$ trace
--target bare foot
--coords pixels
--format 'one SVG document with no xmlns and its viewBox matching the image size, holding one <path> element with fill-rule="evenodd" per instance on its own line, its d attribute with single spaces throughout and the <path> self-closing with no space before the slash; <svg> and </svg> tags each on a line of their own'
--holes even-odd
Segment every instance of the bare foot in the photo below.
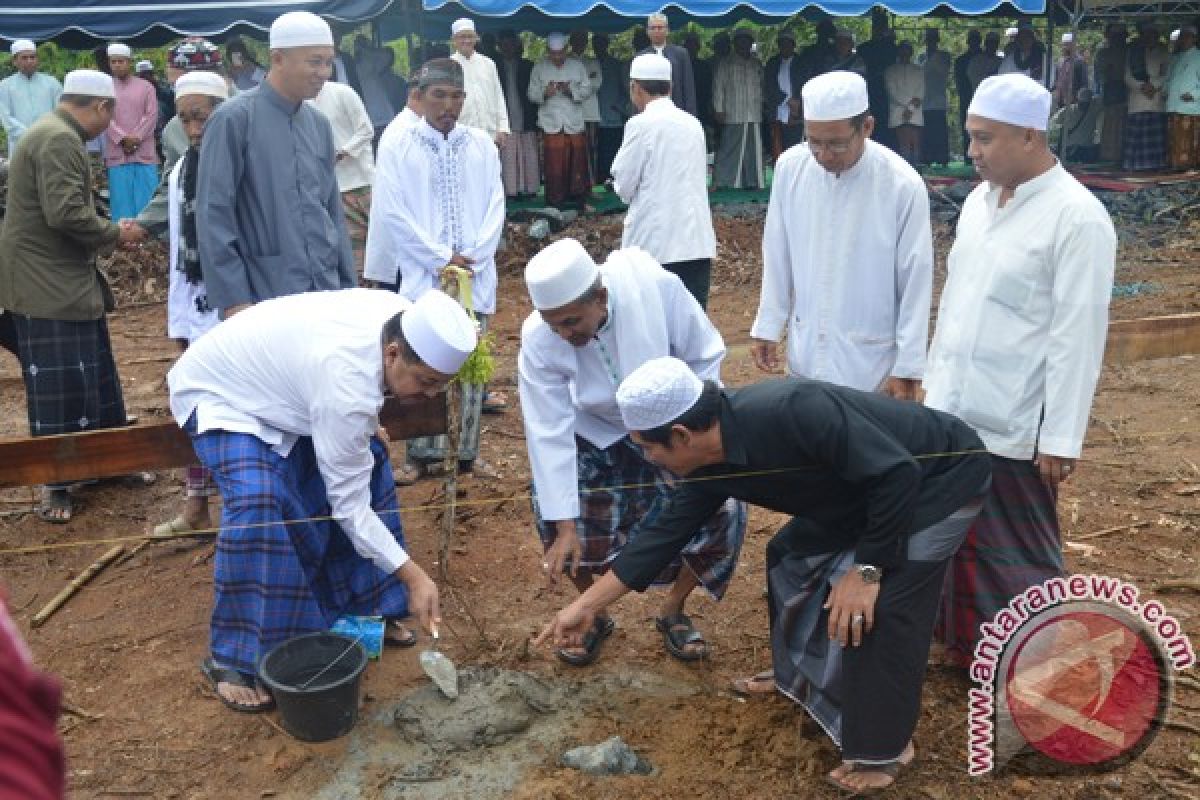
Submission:
<svg viewBox="0 0 1200 800">
<path fill-rule="evenodd" d="M 216 686 L 216 691 L 220 697 L 232 703 L 242 706 L 269 706 L 273 700 L 271 696 L 264 688 L 257 686 L 251 688 L 227 682 L 219 682 Z"/>
</svg>

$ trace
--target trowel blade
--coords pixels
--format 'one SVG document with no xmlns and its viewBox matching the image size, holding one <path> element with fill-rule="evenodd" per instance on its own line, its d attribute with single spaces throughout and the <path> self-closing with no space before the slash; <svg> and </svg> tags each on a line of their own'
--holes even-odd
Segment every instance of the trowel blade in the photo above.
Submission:
<svg viewBox="0 0 1200 800">
<path fill-rule="evenodd" d="M 454 663 L 441 652 L 433 650 L 425 650 L 420 653 L 420 663 L 423 670 L 435 684 L 444 695 L 451 699 L 457 699 L 459 694 L 457 669 Z"/>
</svg>

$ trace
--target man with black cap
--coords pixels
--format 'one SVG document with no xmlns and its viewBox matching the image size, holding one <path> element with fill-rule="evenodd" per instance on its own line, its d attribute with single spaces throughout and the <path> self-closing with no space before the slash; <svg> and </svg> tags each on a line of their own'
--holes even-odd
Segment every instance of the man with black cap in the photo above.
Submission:
<svg viewBox="0 0 1200 800">
<path fill-rule="evenodd" d="M 716 245 L 706 187 L 707 158 L 703 128 L 695 117 L 675 107 L 670 97 L 671 63 L 656 54 L 637 55 L 631 66 L 630 96 L 639 113 L 627 123 L 623 143 L 612 165 L 614 191 L 629 205 L 624 221 L 623 247 L 641 247 L 670 272 L 677 274 L 702 307 L 706 306 Z M 664 197 L 672 197 L 671 203 L 663 203 Z"/>
<path fill-rule="evenodd" d="M 920 714 L 920 700 L 932 630 L 946 565 L 980 507 L 989 476 L 988 461 L 974 432 L 958 419 L 918 405 L 815 381 L 781 379 L 727 391 L 697 376 L 679 359 L 664 356 L 645 363 L 622 380 L 615 397 L 625 427 L 649 460 L 679 477 L 668 500 L 612 563 L 611 570 L 553 618 L 537 640 L 569 645 L 580 641 L 598 614 L 630 590 L 643 591 L 661 568 L 676 557 L 696 526 L 733 497 L 792 517 L 766 547 L 771 644 L 777 689 L 806 709 L 841 751 L 842 763 L 827 776 L 839 788 L 855 792 L 886 788 L 915 757 L 912 739 Z"/>
<path fill-rule="evenodd" d="M 390 245 L 383 254 L 391 258 L 370 262 L 366 278 L 390 284 L 399 270 L 399 292 L 414 300 L 431 288 L 438 288 L 448 267 L 469 271 L 473 308 L 484 331 L 496 308 L 497 278 L 495 256 L 503 230 L 505 203 L 499 155 L 493 139 L 483 130 L 457 123 L 465 100 L 464 71 L 456 59 L 432 59 L 422 67 L 418 82 L 423 121 L 399 132 L 393 146 L 381 149 L 375 181 L 367 250 L 375 255 L 382 249 L 371 241 L 380 236 Z M 483 386 L 463 385 L 459 468 L 490 474 L 491 470 L 478 460 Z M 406 479 L 437 469 L 445 458 L 448 440 L 443 435 L 409 441 Z"/>
<path fill-rule="evenodd" d="M 222 104 L 208 121 L 199 157 L 197 196 L 197 226 L 201 261 L 210 304 L 226 318 L 259 301 L 293 293 L 354 287 L 358 280 L 335 171 L 335 149 L 330 121 L 304 101 L 316 97 L 333 70 L 334 48 L 332 33 L 326 21 L 306 11 L 289 12 L 276 19 L 270 29 L 270 70 L 264 82 Z"/>
</svg>

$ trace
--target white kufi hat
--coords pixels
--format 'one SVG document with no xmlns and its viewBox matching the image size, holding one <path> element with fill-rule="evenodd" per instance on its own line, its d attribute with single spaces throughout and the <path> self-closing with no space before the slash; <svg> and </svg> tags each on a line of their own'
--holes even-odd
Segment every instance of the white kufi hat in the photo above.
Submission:
<svg viewBox="0 0 1200 800">
<path fill-rule="evenodd" d="M 106 53 L 108 57 L 115 57 L 132 58 L 132 50 L 128 45 L 121 43 L 112 43 L 107 46 Z"/>
<path fill-rule="evenodd" d="M 1019 72 L 987 77 L 976 90 L 967 113 L 1019 127 L 1043 131 L 1047 130 L 1052 101 L 1052 95 L 1041 84 Z"/>
<path fill-rule="evenodd" d="M 323 46 L 334 47 L 334 42 L 332 32 L 328 24 L 318 16 L 308 11 L 296 11 L 283 14 L 274 20 L 270 28 L 269 41 L 269 49 L 283 49 L 313 46 Z"/>
<path fill-rule="evenodd" d="M 37 48 L 34 42 L 28 39 L 20 39 L 13 41 L 10 47 L 10 52 L 13 56 L 23 52 L 36 52 Z"/>
<path fill-rule="evenodd" d="M 228 99 L 228 86 L 224 78 L 215 73 L 204 71 L 193 71 L 179 77 L 174 86 L 174 93 L 176 98 L 192 95 L 202 95 L 224 99 Z"/>
<path fill-rule="evenodd" d="M 441 291 L 429 290 L 414 302 L 401 319 L 401 327 L 408 344 L 424 364 L 446 375 L 455 375 L 477 346 L 476 327 L 460 304 Z"/>
<path fill-rule="evenodd" d="M 555 51 L 560 51 L 566 49 L 569 41 L 567 35 L 557 32 L 549 34 L 546 38 L 546 42 L 548 49 Z"/>
<path fill-rule="evenodd" d="M 647 53 L 638 56 L 633 59 L 630 69 L 630 78 L 636 80 L 659 81 L 672 81 L 672 70 L 670 61 L 657 53 Z"/>
<path fill-rule="evenodd" d="M 851 119 L 867 111 L 869 107 L 869 101 L 866 81 L 857 73 L 846 71 L 831 71 L 818 76 L 805 83 L 802 89 L 802 98 L 804 118 L 808 121 L 831 121 Z"/>
<path fill-rule="evenodd" d="M 67 73 L 64 79 L 64 94 L 101 98 L 115 98 L 115 91 L 112 76 L 97 70 L 81 69 Z"/>
<path fill-rule="evenodd" d="M 540 310 L 557 309 L 572 303 L 592 287 L 599 273 L 599 268 L 589 254 L 576 239 L 565 238 L 550 244 L 535 255 L 528 263 L 525 270 L 525 278 L 530 297 L 534 307 Z"/>
<path fill-rule="evenodd" d="M 683 361 L 673 357 L 660 357 L 649 361 L 634 370 L 620 385 L 616 393 L 616 401 L 626 429 L 630 431 L 646 431 L 671 423 L 693 407 L 702 394 L 704 384 Z"/>
<path fill-rule="evenodd" d="M 476 29 L 473 20 L 469 18 L 461 18 L 456 20 L 452 23 L 451 30 L 452 35 L 465 31 L 475 32 Z"/>
<path fill-rule="evenodd" d="M 1061 37 L 1061 42 L 1065 44 L 1068 43 L 1073 43 L 1075 39 L 1074 33 L 1070 32 L 1064 32 Z"/>
<path fill-rule="evenodd" d="M 154 71 L 154 64 L 148 60 L 141 60 L 136 63 L 135 70 L 137 72 Z"/>
</svg>

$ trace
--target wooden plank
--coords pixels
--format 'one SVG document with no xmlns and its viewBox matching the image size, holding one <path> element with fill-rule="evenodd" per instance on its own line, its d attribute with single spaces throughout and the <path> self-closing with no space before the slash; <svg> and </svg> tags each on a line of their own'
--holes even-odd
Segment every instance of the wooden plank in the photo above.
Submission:
<svg viewBox="0 0 1200 800">
<path fill-rule="evenodd" d="M 0 488 L 103 478 L 186 466 L 196 461 L 189 437 L 173 421 L 80 433 L 0 441 Z M 445 394 L 411 403 L 402 403 L 390 397 L 381 412 L 381 423 L 393 440 L 398 440 L 444 433 L 446 429 Z"/>
<path fill-rule="evenodd" d="M 1200 354 L 1200 313 L 1190 313 L 1110 322 L 1105 353 L 1105 364 L 1127 364 L 1145 360 Z"/>
</svg>

